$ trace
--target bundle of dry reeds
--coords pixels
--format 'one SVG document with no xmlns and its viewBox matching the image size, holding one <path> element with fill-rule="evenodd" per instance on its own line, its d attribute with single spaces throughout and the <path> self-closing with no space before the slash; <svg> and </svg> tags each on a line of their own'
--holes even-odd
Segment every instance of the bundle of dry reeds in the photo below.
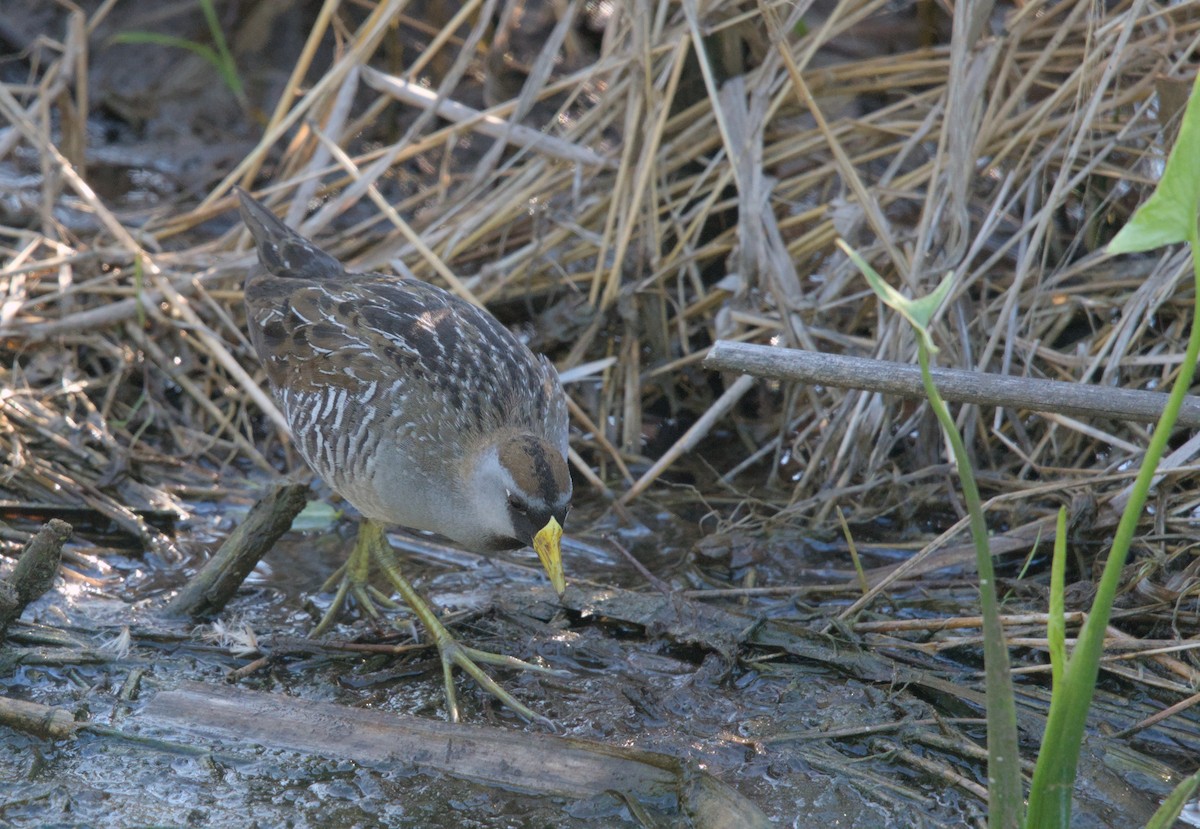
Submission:
<svg viewBox="0 0 1200 829">
<path fill-rule="evenodd" d="M 1115 264 L 1101 248 L 1144 196 L 1165 154 L 1200 29 L 1195 6 L 1089 2 L 968 5 L 952 20 L 934 3 L 836 2 L 468 2 L 458 7 L 393 0 L 355 4 L 328 1 L 311 9 L 286 63 L 279 62 L 280 4 L 248 3 L 222 22 L 246 87 L 237 122 L 212 120 L 216 142 L 260 136 L 228 161 L 215 152 L 179 199 L 149 208 L 95 193 L 95 144 L 93 67 L 165 49 L 111 40 L 129 27 L 194 32 L 198 17 L 143 17 L 116 1 L 61 15 L 0 84 L 0 170 L 17 182 L 0 213 L 0 341 L 5 347 L 0 498 L 15 502 L 89 504 L 149 542 L 158 536 L 136 511 L 254 468 L 270 470 L 270 437 L 283 434 L 243 333 L 239 283 L 251 256 L 233 211 L 232 184 L 247 185 L 352 267 L 415 274 L 491 307 L 570 374 L 578 467 L 595 486 L 620 494 L 669 480 L 692 482 L 729 513 L 749 502 L 755 516 L 821 526 L 839 505 L 855 517 L 945 515 L 946 455 L 925 407 L 858 392 L 739 381 L 698 367 L 717 337 L 911 362 L 915 348 L 904 323 L 884 312 L 833 242 L 843 236 L 904 290 L 920 294 L 953 268 L 956 287 L 936 330 L 943 365 L 1135 388 L 1168 386 L 1189 324 L 1185 253 Z M 964 407 L 959 417 L 989 488 L 1014 523 L 1034 517 L 1082 483 L 1102 500 L 1114 496 L 1145 441 L 1145 426 Z M 215 69 L 179 49 L 162 77 L 202 77 L 217 88 Z M 1159 511 L 1164 523 L 1190 521 L 1195 504 L 1176 494 Z M 696 449 L 652 465 L 697 420 Z"/>
</svg>

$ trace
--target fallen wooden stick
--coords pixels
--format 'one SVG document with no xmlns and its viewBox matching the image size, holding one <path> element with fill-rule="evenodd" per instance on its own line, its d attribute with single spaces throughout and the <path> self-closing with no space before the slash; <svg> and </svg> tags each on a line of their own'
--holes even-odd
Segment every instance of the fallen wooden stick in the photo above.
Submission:
<svg viewBox="0 0 1200 829">
<path fill-rule="evenodd" d="M 1074 416 L 1153 423 L 1159 419 L 1168 398 L 1168 393 L 1146 391 L 954 369 L 932 368 L 932 374 L 938 390 L 947 401 L 1057 413 Z M 713 345 L 703 364 L 706 368 L 743 373 L 767 378 L 878 392 L 912 398 L 925 398 L 919 366 L 895 362 L 719 340 Z M 1181 427 L 1200 427 L 1200 397 L 1186 397 L 1176 424 Z"/>
<path fill-rule="evenodd" d="M 305 507 L 309 490 L 307 485 L 286 483 L 275 486 L 257 502 L 243 521 L 229 536 L 218 551 L 168 604 L 167 614 L 197 618 L 218 614 L 233 596 L 264 554 L 270 550 L 278 538 L 290 528 L 293 520 Z"/>
<path fill-rule="evenodd" d="M 73 533 L 72 525 L 52 517 L 27 543 L 13 571 L 7 580 L 0 579 L 0 645 L 4 642 L 6 632 L 9 624 L 19 618 L 26 607 L 50 589 L 58 573 L 63 546 Z"/>
<path fill-rule="evenodd" d="M 768 829 L 771 824 L 759 808 L 732 787 L 690 763 L 665 754 L 528 731 L 478 725 L 450 724 L 332 703 L 197 682 L 184 682 L 177 688 L 158 692 L 143 711 L 143 720 L 176 733 L 194 734 L 225 749 L 234 740 L 254 742 L 269 747 L 369 763 L 411 767 L 432 775 L 445 774 L 489 785 L 560 797 L 589 798 L 608 792 L 657 804 L 673 801 L 675 815 L 688 815 L 688 825 L 709 829 L 734 826 L 750 829 Z"/>
</svg>

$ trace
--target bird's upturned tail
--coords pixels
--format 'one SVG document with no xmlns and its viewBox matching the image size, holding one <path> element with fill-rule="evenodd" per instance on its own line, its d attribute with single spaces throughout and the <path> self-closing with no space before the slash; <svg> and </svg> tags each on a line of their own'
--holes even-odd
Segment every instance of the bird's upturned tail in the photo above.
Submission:
<svg viewBox="0 0 1200 829">
<path fill-rule="evenodd" d="M 344 275 L 345 271 L 338 260 L 295 231 L 288 227 L 269 209 L 240 187 L 233 188 L 240 200 L 240 213 L 256 244 L 260 262 L 271 273 L 281 278 L 325 279 Z"/>
</svg>

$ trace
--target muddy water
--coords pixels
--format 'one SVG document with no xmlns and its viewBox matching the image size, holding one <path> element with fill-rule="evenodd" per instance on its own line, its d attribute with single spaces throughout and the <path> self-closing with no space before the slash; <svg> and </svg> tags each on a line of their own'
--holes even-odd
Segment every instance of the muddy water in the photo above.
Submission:
<svg viewBox="0 0 1200 829">
<path fill-rule="evenodd" d="M 579 800 L 536 796 L 413 771 L 402 764 L 362 765 L 236 742 L 198 744 L 186 735 L 155 730 L 138 719 L 142 706 L 159 691 L 189 680 L 220 686 L 255 658 L 184 623 L 164 620 L 157 609 L 232 522 L 198 516 L 182 546 L 195 556 L 179 565 L 121 555 L 103 561 L 106 583 L 92 586 L 68 578 L 26 613 L 26 619 L 68 638 L 67 643 L 37 644 L 39 627 L 23 626 L 0 658 L 8 658 L 0 686 L 5 695 L 61 706 L 90 721 L 163 743 L 148 744 L 89 734 L 54 744 L 0 728 L 0 821 L 12 826 L 171 824 L 218 826 L 639 826 L 627 803 L 610 794 Z M 493 670 L 508 690 L 555 721 L 561 734 L 654 751 L 684 759 L 732 785 L 781 826 L 961 826 L 979 816 L 982 806 L 973 796 L 894 758 L 886 748 L 906 745 L 893 731 L 897 722 L 924 722 L 953 713 L 979 716 L 902 688 L 853 678 L 832 666 L 757 647 L 741 647 L 731 657 L 620 618 L 560 611 L 540 620 L 525 615 L 522 600 L 543 580 L 532 552 L 490 561 L 394 533 L 409 576 L 455 622 L 454 633 L 472 645 L 542 662 L 569 673 L 564 679 Z M 295 653 L 272 646 L 278 636 L 304 637 L 330 597 L 316 592 L 350 547 L 355 523 L 345 517 L 320 530 L 290 534 L 268 555 L 220 620 L 229 631 L 253 631 L 265 651 L 280 655 L 236 680 L 244 688 L 434 719 L 444 718 L 440 668 L 427 652 L 396 656 L 330 652 Z M 662 583 L 677 591 L 713 585 L 718 576 L 742 578 L 744 568 L 757 565 L 770 583 L 783 583 L 783 568 L 831 569 L 830 550 L 798 538 L 728 539 L 723 548 L 710 536 L 697 554 L 695 533 L 683 535 L 684 523 L 663 512 L 638 515 L 646 525 L 615 537 Z M 612 543 L 611 522 L 596 505 L 573 514 L 575 532 L 566 552 L 570 578 L 656 593 Z M 1156 799 L 1113 777 L 1110 792 L 1095 791 L 1096 810 L 1081 809 L 1081 825 L 1125 826 L 1130 815 L 1148 812 Z M 766 596 L 725 605 L 752 620 L 805 624 L 825 613 L 794 597 Z M 481 694 L 473 683 L 459 679 L 459 697 L 467 721 L 537 731 Z M 407 638 L 409 613 L 400 611 L 391 628 L 368 625 L 352 613 L 334 633 L 350 640 L 396 642 Z M 668 803 L 641 805 L 663 825 L 690 825 Z M 101 647 L 128 624 L 132 635 L 127 653 Z M 137 699 L 118 701 L 123 684 L 141 675 Z M 849 729 L 854 736 L 822 740 L 820 733 Z M 958 762 L 980 784 L 982 769 Z M 872 725 L 889 737 L 885 743 L 865 730 Z M 964 727 L 978 740 L 980 726 Z"/>
<path fill-rule="evenodd" d="M 146 728 L 138 711 L 157 691 L 187 680 L 218 684 L 252 660 L 183 623 L 164 620 L 156 610 L 228 524 L 198 517 L 190 544 L 195 559 L 175 566 L 125 555 L 108 558 L 105 585 L 64 582 L 27 612 L 25 620 L 65 633 L 76 647 L 36 645 L 31 626 L 3 654 L 26 661 L 0 676 L 3 694 L 69 708 L 80 718 L 166 743 L 150 745 L 83 733 L 71 742 L 50 743 L 0 728 L 0 820 L 15 827 L 64 822 L 93 826 L 161 824 L 296 826 L 639 826 L 627 803 L 608 795 L 578 801 L 527 795 L 394 767 L 371 767 L 243 744 L 204 745 L 201 755 L 179 753 L 192 739 Z M 392 537 L 406 553 L 406 572 L 436 605 L 460 620 L 454 632 L 470 644 L 544 662 L 570 675 L 548 680 L 501 670 L 495 672 L 506 688 L 556 721 L 561 734 L 666 753 L 692 762 L 738 789 L 780 825 L 914 826 L 912 801 L 849 784 L 838 767 L 861 758 L 801 741 L 757 744 L 763 735 L 873 721 L 886 694 L 822 668 L 780 659 L 730 661 L 719 654 L 681 645 L 631 623 L 562 613 L 538 626 L 502 610 L 540 581 L 532 553 L 496 563 L 396 536 Z M 406 657 L 318 653 L 285 655 L 238 680 L 243 687 L 422 717 L 444 718 L 440 670 L 427 653 Z M 220 620 L 231 630 L 250 629 L 267 644 L 273 636 L 303 636 L 329 598 L 316 592 L 344 555 L 353 536 L 354 521 L 344 518 L 322 531 L 290 534 L 270 553 Z M 618 538 L 657 577 L 679 589 L 712 579 L 694 567 L 693 539 L 680 534 L 681 523 L 648 515 L 647 526 Z M 594 525 L 596 532 L 577 534 L 566 551 L 572 578 L 646 590 L 644 577 L 602 536 L 608 520 L 586 507 L 573 514 L 576 526 Z M 459 696 L 467 720 L 537 730 L 486 699 L 472 683 L 459 679 Z M 923 805 L 928 825 L 959 825 L 979 809 L 969 796 L 945 790 Z M 377 640 L 399 636 L 351 617 L 335 634 Z M 102 649 L 126 625 L 132 626 L 128 652 Z M 117 701 L 130 675 L 141 675 L 138 699 Z M 665 826 L 685 819 L 664 810 Z M 406 631 L 408 614 L 401 612 L 396 625 Z M 778 598 L 762 604 L 778 614 Z M 84 652 L 104 661 L 85 665 Z"/>
</svg>

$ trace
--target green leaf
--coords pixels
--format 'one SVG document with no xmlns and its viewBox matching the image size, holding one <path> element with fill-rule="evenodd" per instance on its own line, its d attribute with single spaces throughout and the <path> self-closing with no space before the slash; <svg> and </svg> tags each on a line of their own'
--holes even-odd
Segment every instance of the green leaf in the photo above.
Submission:
<svg viewBox="0 0 1200 829">
<path fill-rule="evenodd" d="M 919 322 L 922 328 L 927 328 L 948 295 L 953 285 L 954 271 L 948 271 L 934 291 L 920 298 L 911 301 L 911 316 Z"/>
<path fill-rule="evenodd" d="M 201 57 L 215 67 L 219 68 L 220 59 L 216 51 L 207 45 L 183 38 L 149 31 L 127 31 L 116 34 L 112 39 L 113 43 L 146 44 L 185 49 Z"/>
<path fill-rule="evenodd" d="M 872 289 L 884 303 L 902 315 L 913 327 L 931 355 L 939 352 L 928 331 L 928 326 L 947 296 L 953 284 L 953 271 L 948 272 L 933 292 L 918 299 L 911 299 L 903 295 L 889 284 L 855 251 L 843 239 L 838 239 L 837 244 L 863 274 Z"/>
<path fill-rule="evenodd" d="M 240 76 L 236 69 L 236 63 L 220 25 L 218 17 L 212 0 L 200 0 L 201 7 L 215 45 L 216 53 L 219 57 L 215 65 L 226 84 L 240 101 L 244 103 L 245 91 Z"/>
<path fill-rule="evenodd" d="M 1200 771 L 1188 778 L 1185 778 L 1173 791 L 1151 818 L 1146 825 L 1146 829 L 1171 829 L 1175 824 L 1178 817 L 1189 800 L 1200 785 Z"/>
<path fill-rule="evenodd" d="M 1065 508 L 1060 507 L 1057 520 L 1057 526 L 1052 558 L 1047 633 L 1048 648 L 1052 669 L 1052 692 L 1059 692 L 1062 687 L 1064 670 L 1067 660 L 1065 626 L 1065 574 L 1067 535 L 1067 513 Z"/>
<path fill-rule="evenodd" d="M 1108 249 L 1112 254 L 1144 251 L 1179 242 L 1197 242 L 1197 212 L 1200 207 L 1200 74 L 1191 91 L 1176 142 L 1170 153 L 1161 179 L 1154 192 L 1110 243 Z"/>
<path fill-rule="evenodd" d="M 247 106 L 244 85 L 238 73 L 235 60 L 222 31 L 212 0 L 198 0 L 216 48 L 188 39 L 150 31 L 127 31 L 118 33 L 111 38 L 112 43 L 146 44 L 187 50 L 201 57 L 215 68 L 224 82 L 243 106 Z"/>
<path fill-rule="evenodd" d="M 327 531 L 341 518 L 342 512 L 324 501 L 309 501 L 301 512 L 293 520 L 291 528 L 297 531 L 310 531 L 314 530 Z"/>
</svg>

